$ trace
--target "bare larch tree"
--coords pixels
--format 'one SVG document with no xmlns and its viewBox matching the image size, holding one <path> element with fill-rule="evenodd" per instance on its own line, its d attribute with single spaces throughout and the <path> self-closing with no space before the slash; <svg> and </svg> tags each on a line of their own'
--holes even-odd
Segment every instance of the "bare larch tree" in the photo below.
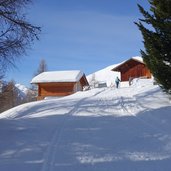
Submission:
<svg viewBox="0 0 171 171">
<path fill-rule="evenodd" d="M 40 27 L 34 26 L 27 21 L 26 22 L 26 17 L 24 13 L 24 10 L 31 1 L 32 0 L 0 0 L 0 75 L 3 75 L 3 73 L 7 68 L 8 67 L 12 65 L 15 66 L 15 60 L 21 55 L 26 53 L 26 49 L 30 47 L 31 42 L 32 42 L 36 39 L 38 39 L 39 34 L 41 30 Z"/>
</svg>

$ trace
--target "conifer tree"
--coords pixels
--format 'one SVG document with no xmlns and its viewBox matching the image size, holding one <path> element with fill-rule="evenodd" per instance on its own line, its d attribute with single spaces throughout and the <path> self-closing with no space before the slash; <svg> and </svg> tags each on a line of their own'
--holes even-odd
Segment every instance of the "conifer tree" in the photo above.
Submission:
<svg viewBox="0 0 171 171">
<path fill-rule="evenodd" d="M 156 80 L 163 89 L 166 92 L 171 94 L 171 0 L 147 0 L 150 4 L 150 10 L 149 12 L 145 10 L 142 6 L 138 5 L 139 9 L 142 14 L 144 18 L 143 19 L 139 19 L 139 23 L 135 23 L 138 27 L 142 34 L 144 41 L 143 41 L 145 49 L 146 50 L 141 50 L 141 54 L 145 63 L 150 70 Z"/>
</svg>

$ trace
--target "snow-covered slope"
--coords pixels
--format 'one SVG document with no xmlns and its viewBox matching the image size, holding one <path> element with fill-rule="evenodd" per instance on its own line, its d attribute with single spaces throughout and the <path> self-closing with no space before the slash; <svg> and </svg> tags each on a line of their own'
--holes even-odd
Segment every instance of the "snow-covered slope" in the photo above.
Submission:
<svg viewBox="0 0 171 171">
<path fill-rule="evenodd" d="M 131 87 L 126 87 L 117 89 L 113 88 L 98 88 L 83 92 L 79 92 L 70 96 L 58 99 L 39 101 L 21 105 L 0 114 L 0 170 L 5 171 L 57 171 L 88 171 L 134 171 L 171 171 L 171 104 L 167 96 L 160 89 L 157 85 L 153 85 L 153 80 L 144 80 L 140 79 L 135 81 Z"/>
<path fill-rule="evenodd" d="M 18 83 L 19 84 L 15 84 L 15 85 L 22 93 L 27 94 L 27 93 L 29 90 L 26 86 Z"/>
<path fill-rule="evenodd" d="M 18 97 L 20 97 L 22 99 L 26 98 L 26 96 L 29 90 L 26 86 L 23 85 L 18 83 L 19 84 L 15 84 L 16 89 L 17 87 Z"/>
<path fill-rule="evenodd" d="M 101 70 L 97 71 L 96 72 L 89 75 L 87 77 L 88 82 L 91 84 L 92 80 L 94 80 L 100 82 L 106 82 L 107 86 L 110 87 L 110 86 L 115 84 L 115 79 L 118 75 L 120 78 L 120 74 L 121 73 L 117 72 L 110 71 L 118 65 L 120 64 L 115 64 L 110 66 L 109 66 Z"/>
</svg>

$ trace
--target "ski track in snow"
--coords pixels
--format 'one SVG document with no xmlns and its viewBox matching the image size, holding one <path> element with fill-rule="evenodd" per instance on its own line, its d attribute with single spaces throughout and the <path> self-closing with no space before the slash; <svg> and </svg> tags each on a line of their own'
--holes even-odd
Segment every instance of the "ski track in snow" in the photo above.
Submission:
<svg viewBox="0 0 171 171">
<path fill-rule="evenodd" d="M 90 98 L 91 97 L 87 97 L 85 98 L 84 98 L 80 100 L 74 105 L 73 109 L 71 109 L 67 114 L 66 112 L 64 119 L 63 117 L 62 127 L 60 129 L 56 129 L 56 131 L 55 131 L 44 155 L 43 160 L 44 161 L 41 171 L 53 171 L 54 169 L 55 159 L 59 143 L 60 143 L 60 139 L 63 132 L 63 130 L 66 124 L 70 117 L 71 116 L 75 113 L 76 113 L 79 108 L 84 101 L 88 98 Z M 96 96 L 101 93 L 103 92 L 103 90 L 93 95 L 92 96 L 92 97 Z"/>
<path fill-rule="evenodd" d="M 138 109 L 136 110 L 142 111 L 144 109 L 141 104 L 130 92 L 134 90 L 130 90 L 133 88 L 130 88 L 126 90 L 127 93 L 124 93 L 124 96 L 119 93 L 117 89 L 116 91 L 117 99 L 119 100 L 119 104 L 123 110 L 124 111 L 128 114 L 128 115 L 133 116 L 139 121 L 137 122 L 140 122 L 151 129 L 156 130 L 160 132 L 161 130 L 150 123 L 140 118 L 135 114 L 135 110 Z M 163 132 L 164 134 L 164 131 Z"/>
<path fill-rule="evenodd" d="M 169 132 L 165 132 L 162 128 L 157 127 L 160 118 L 155 119 L 154 115 L 150 113 L 152 108 L 142 102 L 138 95 L 138 91 L 143 91 L 147 94 L 143 89 L 137 90 L 133 87 L 115 89 L 117 88 L 104 88 L 92 90 L 64 98 L 63 100 L 59 100 L 59 105 L 65 99 L 68 104 L 72 98 L 72 106 L 67 107 L 65 105 L 58 109 L 58 100 L 53 102 L 49 101 L 37 102 L 31 104 L 27 104 L 17 108 L 11 114 L 7 115 L 6 119 L 12 119 L 20 121 L 20 118 L 27 118 L 27 113 L 34 116 L 36 114 L 35 109 L 39 109 L 37 111 L 40 118 L 43 114 L 48 116 L 48 110 L 52 110 L 49 105 L 53 104 L 53 110 L 52 114 L 57 115 L 58 112 L 54 110 L 61 110 L 66 107 L 66 111 L 62 113 L 63 117 L 60 123 L 61 125 L 60 127 L 55 121 L 52 134 L 44 151 L 41 156 L 42 158 L 39 171 L 53 171 L 57 168 L 56 164 L 58 160 L 58 155 L 61 154 L 61 148 L 62 142 L 66 143 L 63 135 L 69 132 L 66 132 L 67 126 L 71 120 L 71 125 L 77 123 L 74 116 L 88 116 L 102 117 L 110 115 L 110 116 L 119 117 L 126 116 L 129 121 L 135 120 L 134 121 L 135 126 L 141 125 L 142 132 L 145 126 L 148 131 L 144 131 L 140 138 L 137 140 L 141 140 L 153 143 L 153 141 L 158 144 L 162 144 L 159 142 L 165 140 L 166 145 L 165 148 L 170 150 L 171 144 L 171 140 L 169 134 L 170 133 L 169 129 L 165 129 Z M 98 167 L 96 163 L 120 161 L 124 160 L 129 161 L 150 161 L 169 159 L 170 161 L 171 151 L 169 150 L 148 150 L 147 146 L 144 151 L 141 151 L 140 148 L 132 148 L 135 150 L 131 152 L 131 148 L 127 147 L 124 154 L 121 149 L 112 153 L 105 149 L 100 152 L 96 149 L 96 141 L 92 146 L 89 146 L 91 141 L 88 140 L 86 146 L 83 142 L 82 146 L 76 148 L 80 148 L 74 156 L 81 163 L 74 163 L 76 160 L 73 162 L 75 168 L 79 164 L 83 167 L 86 166 L 86 163 L 92 166 Z M 123 136 L 127 136 L 127 132 L 131 137 L 126 137 L 130 142 L 131 138 L 135 140 L 134 133 L 130 133 L 133 129 L 129 130 L 130 123 L 123 128 L 127 131 Z M 146 117 L 141 117 L 141 115 L 137 115 L 142 112 L 147 112 Z M 115 134 L 115 136 L 121 140 L 121 141 L 126 139 Z M 117 124 L 120 126 L 123 120 L 119 118 Z M 104 143 L 101 144 L 101 148 L 107 146 L 103 145 L 109 140 L 107 138 Z M 94 135 L 98 137 L 99 135 L 105 137 L 103 133 Z M 144 136 L 149 136 L 150 140 L 144 138 Z M 71 134 L 75 132 L 73 130 L 69 130 Z M 136 137 L 140 132 L 139 131 L 135 133 Z M 24 111 L 19 114 L 18 115 L 18 111 Z M 117 125 L 113 127 L 111 128 L 118 128 Z M 122 146 L 126 143 L 121 142 Z M 101 129 L 107 129 L 102 126 Z M 88 128 L 87 124 L 84 128 Z M 86 135 L 90 132 L 88 132 L 83 135 Z M 72 165 L 70 170 L 73 170 Z M 78 128 L 75 125 L 74 128 Z M 155 140 L 152 141 L 153 137 Z M 66 168 L 63 167 L 62 170 Z M 129 145 L 132 147 L 132 144 Z M 149 121 L 153 121 L 152 123 Z M 140 145 L 142 145 L 140 141 Z M 96 168 L 93 170 L 97 170 Z M 126 123 L 127 121 L 123 122 Z"/>
</svg>

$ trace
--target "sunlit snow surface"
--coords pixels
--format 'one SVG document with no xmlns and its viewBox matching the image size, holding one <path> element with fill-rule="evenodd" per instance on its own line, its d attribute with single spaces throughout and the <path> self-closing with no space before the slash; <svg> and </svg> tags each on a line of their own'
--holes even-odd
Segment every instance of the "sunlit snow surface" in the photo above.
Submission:
<svg viewBox="0 0 171 171">
<path fill-rule="evenodd" d="M 166 171 L 171 171 L 171 104 L 167 95 L 163 93 L 157 85 L 153 85 L 153 80 L 140 79 L 136 79 L 130 88 L 127 83 L 122 83 L 119 89 L 113 88 L 98 88 L 82 92 L 78 92 L 70 96 L 54 99 L 49 98 L 46 100 L 24 104 L 0 114 L 0 170 L 5 171 L 73 171 Z"/>
</svg>

